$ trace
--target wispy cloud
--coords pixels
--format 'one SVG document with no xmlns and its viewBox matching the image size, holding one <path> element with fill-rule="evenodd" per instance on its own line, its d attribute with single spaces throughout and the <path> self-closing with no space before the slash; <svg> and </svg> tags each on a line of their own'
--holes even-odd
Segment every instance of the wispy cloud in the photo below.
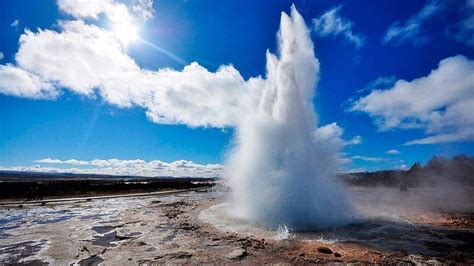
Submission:
<svg viewBox="0 0 474 266">
<path fill-rule="evenodd" d="M 327 11 L 319 17 L 312 20 L 313 25 L 313 29 L 316 34 L 321 37 L 334 36 L 332 37 L 342 36 L 349 42 L 354 44 L 356 48 L 360 48 L 365 45 L 366 41 L 366 37 L 361 34 L 353 33 L 353 22 L 346 18 L 340 16 L 339 13 L 341 6 L 338 6 Z"/>
<path fill-rule="evenodd" d="M 17 19 L 13 21 L 10 25 L 12 27 L 17 28 L 19 25 L 19 20 Z"/>
<path fill-rule="evenodd" d="M 360 156 L 362 155 L 357 155 L 350 157 L 355 160 L 359 160 L 371 162 L 379 162 L 386 161 L 390 160 L 388 158 L 376 157 Z"/>
<path fill-rule="evenodd" d="M 391 149 L 384 152 L 387 154 L 392 155 L 397 155 L 401 154 L 400 151 L 399 151 L 395 149 Z"/>
<path fill-rule="evenodd" d="M 351 107 L 351 111 L 360 111 L 369 114 L 374 120 L 379 130 L 402 129 L 416 128 L 425 130 L 430 136 L 405 143 L 407 145 L 420 144 L 427 144 L 462 141 L 474 141 L 474 117 L 471 110 L 474 105 L 474 61 L 460 55 L 441 60 L 437 68 L 433 70 L 426 76 L 411 81 L 397 80 L 392 87 L 384 90 L 374 89 L 367 95 L 355 101 Z"/>
<path fill-rule="evenodd" d="M 440 12 L 445 6 L 444 5 L 445 2 L 438 0 L 429 0 L 418 13 L 412 16 L 405 21 L 405 23 L 398 21 L 392 24 L 387 30 L 383 38 L 382 43 L 387 44 L 399 45 L 405 42 L 410 42 L 414 44 L 423 44 L 428 40 L 427 37 L 422 34 L 422 29 L 423 25 L 426 21 L 430 19 Z"/>
<path fill-rule="evenodd" d="M 466 0 L 465 4 L 460 6 L 459 10 L 461 19 L 460 21 L 448 28 L 448 35 L 453 36 L 455 39 L 469 47 L 474 47 L 474 0 Z"/>
</svg>

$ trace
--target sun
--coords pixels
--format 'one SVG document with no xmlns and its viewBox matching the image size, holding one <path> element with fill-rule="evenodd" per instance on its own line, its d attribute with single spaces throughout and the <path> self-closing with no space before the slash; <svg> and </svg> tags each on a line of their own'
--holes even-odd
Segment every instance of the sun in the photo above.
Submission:
<svg viewBox="0 0 474 266">
<path fill-rule="evenodd" d="M 127 23 L 123 22 L 124 23 L 118 23 L 113 26 L 113 32 L 117 38 L 121 41 L 123 45 L 127 45 L 132 42 L 136 41 L 138 38 L 138 27 L 131 23 Z"/>
</svg>

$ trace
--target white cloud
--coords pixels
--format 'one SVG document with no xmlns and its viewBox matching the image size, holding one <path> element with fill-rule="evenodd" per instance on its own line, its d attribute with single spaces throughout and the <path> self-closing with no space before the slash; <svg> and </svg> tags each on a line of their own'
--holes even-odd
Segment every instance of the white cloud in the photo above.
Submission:
<svg viewBox="0 0 474 266">
<path fill-rule="evenodd" d="M 317 128 L 314 133 L 315 140 L 321 151 L 325 151 L 329 154 L 336 154 L 336 160 L 341 171 L 346 171 L 345 166 L 352 162 L 351 158 L 348 157 L 346 153 L 342 152 L 343 148 L 348 146 L 362 144 L 362 136 L 356 136 L 349 140 L 342 139 L 345 130 L 339 126 L 335 122 Z"/>
<path fill-rule="evenodd" d="M 145 22 L 154 17 L 153 0 L 134 0 L 130 3 L 130 8 L 136 16 L 135 18 L 129 11 L 129 9 L 126 4 L 120 1 L 110 0 L 97 0 L 93 1 L 87 0 L 58 0 L 57 3 L 60 10 L 67 14 L 79 19 L 83 19 L 87 18 L 92 19 L 98 19 L 100 14 L 105 14 L 110 21 L 114 23 L 131 22 Z"/>
<path fill-rule="evenodd" d="M 10 25 L 12 27 L 17 28 L 19 25 L 19 20 L 17 19 L 13 21 Z"/>
<path fill-rule="evenodd" d="M 93 1 L 87 0 L 58 0 L 57 3 L 60 10 L 76 18 L 82 19 L 87 18 L 98 19 L 100 14 L 104 13 L 110 21 L 114 23 L 134 20 L 130 14 L 126 5 L 112 0 L 97 0 Z"/>
<path fill-rule="evenodd" d="M 344 129 L 342 127 L 338 126 L 336 122 L 333 123 L 322 126 L 316 129 L 315 134 L 316 139 L 323 142 L 330 142 L 334 144 L 330 146 L 341 147 L 351 145 L 358 145 L 362 143 L 362 136 L 356 136 L 349 140 L 341 139 L 344 133 Z"/>
<path fill-rule="evenodd" d="M 360 136 L 356 136 L 354 137 L 350 140 L 345 142 L 346 145 L 357 145 L 362 144 L 362 137 Z"/>
<path fill-rule="evenodd" d="M 245 80 L 233 66 L 222 66 L 214 73 L 196 63 L 185 66 L 181 71 L 166 68 L 153 71 L 140 68 L 131 57 L 127 55 L 123 46 L 113 32 L 79 20 L 59 22 L 60 31 L 55 31 L 46 29 L 35 32 L 27 30 L 20 38 L 20 46 L 16 58 L 17 65 L 2 65 L 2 71 L 10 73 L 10 79 L 2 74 L 0 82 L 0 93 L 19 97 L 40 98 L 55 98 L 61 89 L 68 89 L 78 94 L 92 97 L 98 94 L 107 102 L 122 107 L 139 106 L 145 109 L 148 118 L 156 123 L 171 124 L 185 124 L 189 126 L 203 126 L 222 127 L 236 125 L 240 113 L 250 108 L 257 108 L 261 92 L 266 85 L 264 80 L 258 77 Z M 84 5 L 85 10 L 67 9 L 78 16 L 94 16 L 96 8 Z M 64 4 L 77 1 L 59 1 Z M 71 7 L 66 4 L 65 9 Z"/>
<path fill-rule="evenodd" d="M 42 159 L 33 161 L 37 163 L 57 164 L 62 164 L 79 165 L 87 165 L 91 164 L 87 161 L 75 160 L 77 159 L 62 160 L 49 158 L 46 158 Z"/>
<path fill-rule="evenodd" d="M 445 3 L 439 0 L 429 0 L 418 13 L 412 16 L 403 24 L 399 21 L 392 24 L 387 30 L 382 41 L 385 44 L 400 44 L 404 42 L 411 42 L 414 44 L 421 44 L 427 41 L 427 37 L 422 36 L 422 27 L 425 22 L 432 17 L 437 14 L 445 7 L 444 5 Z"/>
<path fill-rule="evenodd" d="M 351 110 L 365 112 L 372 116 L 380 130 L 417 128 L 424 129 L 426 133 L 432 135 L 425 138 L 410 141 L 405 144 L 427 144 L 460 141 L 474 141 L 474 118 L 473 114 L 474 98 L 474 61 L 459 55 L 441 60 L 439 65 L 426 76 L 411 81 L 399 80 L 390 88 L 385 90 L 374 89 L 370 94 L 355 101 Z"/>
<path fill-rule="evenodd" d="M 71 159 L 69 160 L 64 161 L 65 164 L 78 165 L 87 165 L 90 163 L 86 161 L 77 160 L 75 159 Z"/>
<path fill-rule="evenodd" d="M 313 25 L 313 29 L 319 37 L 323 37 L 332 36 L 334 37 L 342 35 L 346 40 L 354 44 L 357 49 L 365 45 L 365 36 L 353 32 L 353 23 L 348 19 L 344 18 L 339 15 L 339 11 L 342 6 L 338 6 L 327 11 L 322 15 L 318 18 L 314 18 L 312 21 Z"/>
<path fill-rule="evenodd" d="M 154 13 L 153 6 L 153 0 L 133 0 L 132 9 L 138 16 L 141 20 L 146 21 L 152 18 L 153 18 Z"/>
<path fill-rule="evenodd" d="M 356 155 L 357 156 L 352 156 L 351 158 L 355 160 L 361 160 L 371 162 L 377 162 L 388 161 L 388 159 L 387 158 L 377 157 L 372 157 Z"/>
<path fill-rule="evenodd" d="M 4 57 L 4 56 L 3 52 L 0 52 L 0 59 L 1 61 Z"/>
<path fill-rule="evenodd" d="M 384 152 L 387 154 L 392 155 L 397 155 L 401 154 L 400 151 L 399 151 L 395 149 L 391 149 Z"/>
<path fill-rule="evenodd" d="M 54 86 L 50 83 L 42 80 L 41 78 L 36 75 L 22 69 L 9 64 L 5 65 L 0 65 L 0 93 L 7 95 L 12 96 L 36 99 L 50 99 L 54 98 L 58 96 L 58 92 Z"/>
<path fill-rule="evenodd" d="M 43 159 L 36 160 L 33 162 L 39 163 L 56 164 L 63 164 L 64 162 L 62 160 L 49 158 L 45 158 Z"/>
<path fill-rule="evenodd" d="M 0 167 L 0 170 L 19 171 L 49 172 L 60 173 L 102 174 L 113 175 L 153 176 L 194 177 L 220 177 L 223 172 L 223 166 L 219 164 L 197 164 L 191 161 L 181 160 L 168 163 L 157 160 L 147 161 L 138 159 L 132 160 L 108 159 L 109 160 L 96 159 L 91 161 L 75 160 L 77 159 L 62 160 L 49 158 L 33 161 L 41 165 L 27 166 Z M 40 164 L 57 164 L 62 165 L 81 166 L 79 167 L 58 167 L 44 166 Z"/>
</svg>

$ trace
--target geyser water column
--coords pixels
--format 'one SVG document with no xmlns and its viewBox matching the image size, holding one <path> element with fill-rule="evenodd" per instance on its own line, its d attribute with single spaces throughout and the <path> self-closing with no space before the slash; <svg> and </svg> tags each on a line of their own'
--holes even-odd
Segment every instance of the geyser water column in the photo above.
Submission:
<svg viewBox="0 0 474 266">
<path fill-rule="evenodd" d="M 313 99 L 319 71 L 319 63 L 314 54 L 314 50 L 309 31 L 303 19 L 294 6 L 291 7 L 291 17 L 282 12 L 280 27 L 278 34 L 279 57 L 267 51 L 267 74 L 266 87 L 261 98 L 258 113 L 244 114 L 237 128 L 235 149 L 231 151 L 226 174 L 232 190 L 232 204 L 229 213 L 239 218 L 263 225 L 276 227 L 280 225 L 288 226 L 292 230 L 308 230 L 347 223 L 352 220 L 352 211 L 342 185 L 335 181 L 334 176 L 337 165 L 337 147 L 318 138 L 316 116 L 313 104 Z"/>
</svg>

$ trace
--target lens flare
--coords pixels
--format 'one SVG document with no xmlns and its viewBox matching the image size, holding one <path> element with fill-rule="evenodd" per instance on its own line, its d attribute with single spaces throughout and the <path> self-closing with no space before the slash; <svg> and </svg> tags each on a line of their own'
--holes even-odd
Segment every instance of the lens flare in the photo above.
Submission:
<svg viewBox="0 0 474 266">
<path fill-rule="evenodd" d="M 113 26 L 113 31 L 115 35 L 122 43 L 122 44 L 126 45 L 137 40 L 138 38 L 138 28 L 137 26 L 132 24 L 133 23 L 118 23 Z"/>
</svg>

